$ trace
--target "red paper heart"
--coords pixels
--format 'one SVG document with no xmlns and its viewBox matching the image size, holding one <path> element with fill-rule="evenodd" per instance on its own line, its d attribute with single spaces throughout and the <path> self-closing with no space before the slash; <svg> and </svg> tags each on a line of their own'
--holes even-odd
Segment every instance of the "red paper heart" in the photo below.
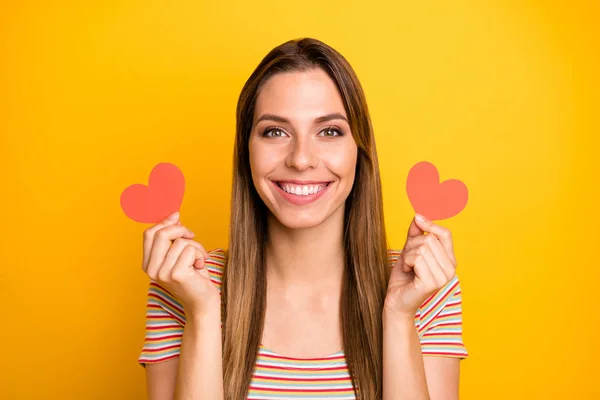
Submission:
<svg viewBox="0 0 600 400">
<path fill-rule="evenodd" d="M 438 170 L 432 163 L 426 162 L 420 162 L 412 167 L 408 175 L 406 188 L 409 199 L 415 211 L 416 212 L 423 215 L 431 220 L 437 220 L 446 219 L 456 215 L 463 210 L 467 203 L 468 197 L 468 191 L 466 186 L 462 181 L 455 179 L 451 179 L 440 183 Z"/>
<path fill-rule="evenodd" d="M 152 170 L 149 177 L 148 186 L 140 184 L 134 184 L 128 187 L 122 192 L 120 200 L 121 207 L 126 215 L 134 221 L 144 223 L 156 223 L 164 219 L 174 212 L 179 211 L 183 198 L 185 187 L 185 180 L 183 174 L 175 165 L 168 163 L 159 163 Z"/>
</svg>

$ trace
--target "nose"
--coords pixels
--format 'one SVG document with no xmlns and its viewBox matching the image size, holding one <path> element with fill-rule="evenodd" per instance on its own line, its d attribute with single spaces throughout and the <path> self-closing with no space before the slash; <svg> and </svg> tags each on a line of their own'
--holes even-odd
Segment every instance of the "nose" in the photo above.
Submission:
<svg viewBox="0 0 600 400">
<path fill-rule="evenodd" d="M 300 171 L 317 167 L 318 159 L 310 139 L 304 136 L 300 136 L 295 139 L 290 148 L 290 151 L 286 160 L 286 165 L 291 168 L 294 168 Z"/>
</svg>

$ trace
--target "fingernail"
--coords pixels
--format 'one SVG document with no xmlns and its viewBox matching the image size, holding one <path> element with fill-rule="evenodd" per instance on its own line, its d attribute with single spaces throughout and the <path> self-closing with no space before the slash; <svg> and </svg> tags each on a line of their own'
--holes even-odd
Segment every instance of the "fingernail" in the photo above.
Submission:
<svg viewBox="0 0 600 400">
<path fill-rule="evenodd" d="M 415 216 L 416 219 L 421 222 L 426 222 L 426 221 L 425 217 L 417 213 Z"/>
<path fill-rule="evenodd" d="M 172 214 L 169 217 L 169 219 L 174 221 L 178 219 L 179 217 L 179 212 L 176 212 Z"/>
<path fill-rule="evenodd" d="M 195 236 L 195 235 L 192 231 L 188 230 L 190 235 Z"/>
</svg>

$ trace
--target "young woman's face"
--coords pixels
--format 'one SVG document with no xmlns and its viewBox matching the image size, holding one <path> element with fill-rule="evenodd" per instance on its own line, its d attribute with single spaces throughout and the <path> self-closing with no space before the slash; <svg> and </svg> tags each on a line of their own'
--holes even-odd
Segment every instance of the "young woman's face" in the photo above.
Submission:
<svg viewBox="0 0 600 400">
<path fill-rule="evenodd" d="M 265 83 L 258 96 L 255 108 L 253 126 L 249 142 L 250 162 L 253 182 L 261 198 L 272 213 L 283 225 L 292 228 L 306 228 L 318 225 L 336 213 L 344 213 L 344 203 L 353 186 L 357 159 L 357 147 L 350 130 L 340 93 L 332 79 L 321 68 L 308 71 L 276 74 Z"/>
</svg>

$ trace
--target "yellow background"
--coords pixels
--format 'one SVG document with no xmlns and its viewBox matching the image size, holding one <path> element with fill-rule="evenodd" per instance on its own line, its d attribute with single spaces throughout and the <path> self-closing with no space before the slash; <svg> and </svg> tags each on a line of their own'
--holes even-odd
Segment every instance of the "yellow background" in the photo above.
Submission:
<svg viewBox="0 0 600 400">
<path fill-rule="evenodd" d="M 597 185 L 600 170 L 598 128 L 600 51 L 598 6 L 589 1 L 407 1 L 380 3 L 372 1 L 228 2 L 209 1 L 167 2 L 124 0 L 100 2 L 64 1 L 4 1 L 0 6 L 0 148 L 2 220 L 0 291 L 2 305 L 0 399 L 143 399 L 145 391 L 143 369 L 135 363 L 143 341 L 147 278 L 140 269 L 143 225 L 127 219 L 119 207 L 120 192 L 131 183 L 145 183 L 153 165 L 170 161 L 183 169 L 188 185 L 182 208 L 182 220 L 207 248 L 226 247 L 236 100 L 241 87 L 261 58 L 273 47 L 289 39 L 304 36 L 317 37 L 339 50 L 353 64 L 365 89 L 374 124 L 383 175 L 386 220 L 392 247 L 402 247 L 412 212 L 404 187 L 408 169 L 421 160 L 435 163 L 443 179 L 459 178 L 469 187 L 469 202 L 462 214 L 439 223 L 453 231 L 463 291 L 464 339 L 471 357 L 462 363 L 461 399 L 593 399 L 600 395 L 597 373 L 600 316 L 597 308 L 599 229 Z"/>
</svg>

